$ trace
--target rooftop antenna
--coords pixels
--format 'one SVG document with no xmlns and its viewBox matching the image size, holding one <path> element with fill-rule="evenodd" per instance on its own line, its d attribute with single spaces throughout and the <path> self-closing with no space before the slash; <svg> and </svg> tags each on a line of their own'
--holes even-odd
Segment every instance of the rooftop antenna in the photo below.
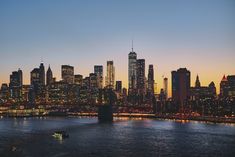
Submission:
<svg viewBox="0 0 235 157">
<path fill-rule="evenodd" d="M 132 52 L 134 52 L 133 49 L 133 38 L 132 41 Z"/>
</svg>

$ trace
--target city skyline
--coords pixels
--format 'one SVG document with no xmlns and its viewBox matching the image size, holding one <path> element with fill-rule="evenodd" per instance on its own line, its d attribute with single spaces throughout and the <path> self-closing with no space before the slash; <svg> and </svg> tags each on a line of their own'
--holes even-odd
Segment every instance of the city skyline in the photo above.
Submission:
<svg viewBox="0 0 235 157">
<path fill-rule="evenodd" d="M 29 74 L 25 74 L 22 68 L 17 68 L 19 72 L 20 71 L 21 71 L 23 79 L 22 80 L 22 84 L 25 85 L 29 85 L 31 84 L 30 77 L 33 74 L 30 74 L 31 73 L 35 70 L 39 70 L 43 64 L 45 69 L 44 72 L 46 75 L 47 71 L 48 70 L 53 73 L 53 78 L 50 79 L 54 79 L 57 81 L 62 81 L 64 80 L 62 74 L 63 76 L 62 72 L 64 67 L 70 67 L 72 68 L 74 72 L 72 75 L 74 80 L 77 75 L 79 75 L 84 77 L 89 77 L 90 74 L 95 73 L 96 73 L 94 68 L 93 71 L 90 71 L 88 75 L 84 75 L 80 73 L 75 73 L 76 67 L 70 64 L 60 65 L 60 72 L 58 77 L 57 78 L 54 74 L 54 70 L 50 67 L 52 67 L 51 64 L 48 64 L 48 66 L 45 65 L 43 61 L 41 61 L 39 65 L 38 63 L 39 68 L 35 67 L 32 67 L 32 70 L 29 72 Z M 162 88 L 164 90 L 165 87 L 163 86 L 168 86 L 171 87 L 166 89 L 168 89 L 167 91 L 170 97 L 171 95 L 172 97 L 172 74 L 169 75 L 171 76 L 167 77 L 164 75 L 161 76 L 162 82 L 162 84 L 159 88 L 158 84 L 161 83 L 161 82 L 157 82 L 155 81 L 152 83 L 157 84 L 157 89 L 158 90 L 154 92 L 159 93 L 160 93 Z M 196 87 L 197 81 L 203 82 L 205 81 L 201 79 L 201 75 L 197 73 L 194 79 L 191 75 L 190 82 L 191 86 L 189 87 Z M 156 66 L 152 64 L 147 65 L 146 63 L 145 65 L 145 73 L 146 85 L 148 84 L 149 66 L 153 66 L 152 67 L 154 71 L 156 70 L 155 68 Z M 225 74 L 220 76 L 222 76 L 218 83 L 214 83 L 216 84 L 216 93 L 219 94 L 220 94 L 220 84 L 223 79 L 227 76 L 231 75 L 233 74 L 229 74 L 227 75 Z M 102 67 L 102 69 L 106 70 L 106 73 L 104 70 L 103 75 L 105 76 L 107 75 L 107 67 L 104 65 L 93 65 L 93 68 L 97 67 L 98 66 Z M 9 81 L 7 82 L 2 82 L 1 84 L 7 83 L 8 84 L 10 83 L 11 75 L 11 73 L 17 72 L 17 70 L 16 69 L 11 72 L 9 72 Z M 123 83 L 125 83 L 126 84 L 122 87 L 128 89 L 128 81 L 125 82 L 125 80 L 119 80 Z M 29 83 L 25 83 L 25 76 L 26 76 L 29 75 Z M 105 82 L 107 80 L 104 78 L 102 78 L 104 88 L 106 86 L 107 86 Z M 211 80 L 208 84 L 199 84 L 203 86 L 208 86 L 211 82 L 215 82 L 216 81 Z M 106 61 L 107 65 L 108 64 L 111 62 L 115 67 L 115 63 L 114 61 Z M 188 68 L 186 67 L 179 67 L 170 71 L 170 73 L 172 73 L 175 69 L 184 68 Z M 45 80 L 41 81 L 45 83 L 42 84 L 46 84 L 46 82 L 47 76 L 43 76 Z M 166 79 L 170 80 L 166 82 L 169 82 L 165 85 L 164 84 L 164 80 Z M 155 71 L 153 74 L 153 78 L 156 79 L 155 76 L 156 76 Z M 193 72 L 189 69 L 188 69 L 192 75 Z M 145 59 L 136 59 L 139 60 L 144 60 L 145 62 Z M 119 79 L 114 79 L 114 82 L 117 82 L 115 81 Z M 197 79 L 199 79 L 198 77 L 200 76 L 200 80 Z M 130 51 L 133 52 L 133 51 L 134 50 Z M 128 78 L 125 79 L 128 80 Z M 116 73 L 115 76 L 116 78 Z"/>
<path fill-rule="evenodd" d="M 235 47 L 235 0 L 0 0 L 0 157 L 23 157 L 27 156 L 40 157 L 68 156 L 89 157 L 154 157 L 158 156 L 165 157 L 191 156 L 200 157 L 206 156 L 225 157 L 233 157 L 235 153 Z"/>
<path fill-rule="evenodd" d="M 9 74 L 19 68 L 23 69 L 24 77 L 24 84 L 30 84 L 30 71 L 44 60 L 46 70 L 50 64 L 54 75 L 57 79 L 61 79 L 61 65 L 65 64 L 69 64 L 75 67 L 75 73 L 87 76 L 92 72 L 94 65 L 104 65 L 104 73 L 106 73 L 106 60 L 113 60 L 115 65 L 115 80 L 122 80 L 123 86 L 128 88 L 128 54 L 131 50 L 131 40 L 134 39 L 134 51 L 138 54 L 138 58 L 144 58 L 146 61 L 146 67 L 150 64 L 154 64 L 155 77 L 155 81 L 158 85 L 158 93 L 163 86 L 163 75 L 169 79 L 169 91 L 171 86 L 171 71 L 176 69 L 185 67 L 191 71 L 191 84 L 195 83 L 197 73 L 199 75 L 202 85 L 208 85 L 211 81 L 215 82 L 218 94 L 219 88 L 219 84 L 224 74 L 229 75 L 234 74 L 234 68 L 233 61 L 235 57 L 235 41 L 234 37 L 235 27 L 234 10 L 235 2 L 231 0 L 223 1 L 213 1 L 209 0 L 198 3 L 191 1 L 186 1 L 182 0 L 180 4 L 173 2 L 169 3 L 165 1 L 148 1 L 148 3 L 137 1 L 108 1 L 102 0 L 99 5 L 91 2 L 73 1 L 68 2 L 60 1 L 56 3 L 52 1 L 28 2 L 26 6 L 24 3 L 13 1 L 13 3 L 5 1 L 0 1 L 0 19 L 2 23 L 0 26 L 0 52 L 1 56 L 0 61 L 0 84 L 5 83 L 9 83 Z"/>
</svg>

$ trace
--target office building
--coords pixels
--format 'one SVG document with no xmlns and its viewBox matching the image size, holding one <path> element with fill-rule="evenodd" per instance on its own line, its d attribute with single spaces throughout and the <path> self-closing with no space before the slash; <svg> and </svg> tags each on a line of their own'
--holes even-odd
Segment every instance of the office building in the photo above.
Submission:
<svg viewBox="0 0 235 157">
<path fill-rule="evenodd" d="M 189 99 L 190 95 L 190 87 L 191 75 L 190 71 L 189 71 L 185 68 L 181 68 L 176 71 L 172 71 L 172 97 L 173 101 L 174 101 L 182 107 L 186 104 Z"/>
<path fill-rule="evenodd" d="M 9 85 L 10 93 L 11 98 L 18 99 L 22 97 L 22 91 L 23 79 L 23 75 L 22 70 L 19 69 L 18 71 L 11 72 L 13 73 L 10 75 L 10 81 Z"/>
<path fill-rule="evenodd" d="M 83 79 L 83 75 L 78 74 L 74 76 L 74 83 L 78 85 L 82 86 Z"/>
<path fill-rule="evenodd" d="M 163 89 L 166 99 L 168 99 L 168 78 L 165 77 L 163 80 Z"/>
<path fill-rule="evenodd" d="M 121 93 L 122 91 L 122 81 L 116 81 L 116 86 L 115 91 Z"/>
<path fill-rule="evenodd" d="M 149 64 L 148 75 L 148 86 L 147 90 L 148 88 L 148 92 L 150 95 L 154 95 L 154 82 L 155 84 L 154 77 L 154 69 L 152 63 L 150 66 Z"/>
<path fill-rule="evenodd" d="M 133 47 L 132 46 L 132 50 L 128 55 L 128 84 L 129 90 L 136 89 L 137 79 L 137 54 L 133 51 Z"/>
<path fill-rule="evenodd" d="M 114 88 L 115 84 L 115 69 L 113 61 L 107 61 L 107 67 L 106 82 L 106 87 L 109 88 Z"/>
<path fill-rule="evenodd" d="M 145 95 L 146 91 L 146 87 L 145 80 L 146 82 L 145 73 L 145 60 L 143 59 L 138 59 L 137 62 L 137 91 L 139 95 Z"/>
<path fill-rule="evenodd" d="M 46 84 L 47 86 L 52 84 L 53 82 L 53 74 L 51 69 L 50 66 L 49 67 L 46 74 Z"/>
<path fill-rule="evenodd" d="M 69 65 L 62 65 L 61 69 L 62 79 L 63 82 L 69 84 L 74 84 L 74 67 Z"/>
<path fill-rule="evenodd" d="M 39 75 L 40 83 L 43 87 L 45 84 L 45 70 L 44 65 L 42 62 L 39 67 Z"/>
<path fill-rule="evenodd" d="M 102 89 L 103 87 L 103 66 L 101 65 L 95 65 L 94 68 L 94 72 L 97 76 L 98 82 L 98 88 Z"/>
</svg>

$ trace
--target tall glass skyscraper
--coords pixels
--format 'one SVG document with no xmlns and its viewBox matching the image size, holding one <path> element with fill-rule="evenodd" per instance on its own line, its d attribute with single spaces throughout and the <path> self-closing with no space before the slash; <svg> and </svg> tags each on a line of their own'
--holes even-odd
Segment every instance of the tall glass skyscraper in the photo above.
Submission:
<svg viewBox="0 0 235 157">
<path fill-rule="evenodd" d="M 9 86 L 10 90 L 10 96 L 13 98 L 20 98 L 22 95 L 22 91 L 23 77 L 22 70 L 19 69 L 18 71 L 11 72 L 13 73 L 10 75 L 10 82 Z"/>
<path fill-rule="evenodd" d="M 115 69 L 113 61 L 107 61 L 107 67 L 106 82 L 106 87 L 110 88 L 114 88 L 115 84 Z"/>
<path fill-rule="evenodd" d="M 133 51 L 133 47 L 132 49 L 132 53 L 131 51 L 128 55 L 128 85 L 129 89 L 134 89 L 136 88 L 137 78 L 137 54 Z"/>
<path fill-rule="evenodd" d="M 98 86 L 98 88 L 102 89 L 103 87 L 103 66 L 101 65 L 95 65 L 94 68 L 94 72 L 97 76 Z"/>
</svg>

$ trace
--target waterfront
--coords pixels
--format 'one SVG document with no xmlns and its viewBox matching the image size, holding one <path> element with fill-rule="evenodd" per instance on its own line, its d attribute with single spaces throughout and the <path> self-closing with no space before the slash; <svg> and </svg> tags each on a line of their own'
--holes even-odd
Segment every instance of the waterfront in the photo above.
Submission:
<svg viewBox="0 0 235 157">
<path fill-rule="evenodd" d="M 0 156 L 3 157 L 15 156 L 19 157 L 42 156 L 103 156 L 107 157 L 112 156 L 122 157 L 147 156 L 219 156 L 234 156 L 235 152 L 234 148 L 235 144 L 235 124 L 217 124 L 202 122 L 192 121 L 184 123 L 184 121 L 163 120 L 136 118 L 132 119 L 124 118 L 115 119 L 115 123 L 104 124 L 100 124 L 97 122 L 97 118 L 61 117 L 32 117 L 30 118 L 4 118 L 0 119 Z M 51 136 L 55 130 L 64 130 L 68 132 L 71 137 L 62 141 L 58 141 Z M 15 150 L 11 151 L 13 147 Z"/>
</svg>

